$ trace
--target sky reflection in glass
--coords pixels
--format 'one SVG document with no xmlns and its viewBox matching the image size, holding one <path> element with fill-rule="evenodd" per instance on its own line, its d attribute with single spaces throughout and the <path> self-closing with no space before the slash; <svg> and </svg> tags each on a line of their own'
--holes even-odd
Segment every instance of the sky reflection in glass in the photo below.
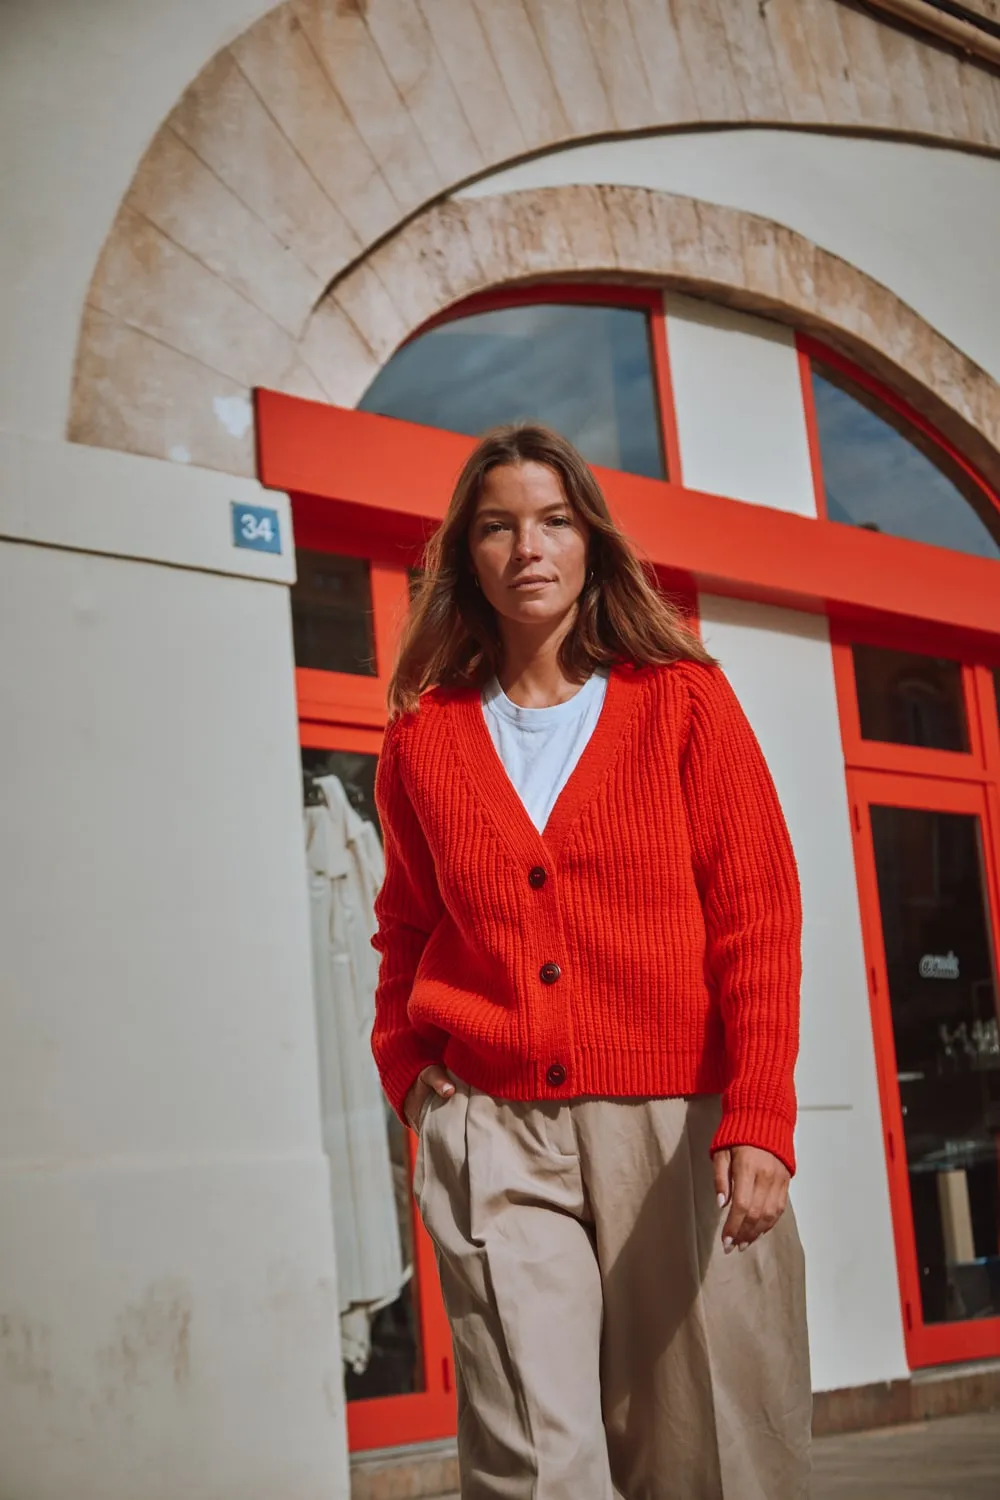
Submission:
<svg viewBox="0 0 1000 1500">
<path fill-rule="evenodd" d="M 360 409 L 474 436 L 497 424 L 517 420 L 533 420 L 551 426 L 575 444 L 589 463 L 656 478 L 664 477 L 647 318 L 644 310 L 577 304 L 533 304 L 476 314 L 435 328 L 402 348 L 380 373 L 360 403 Z"/>
<path fill-rule="evenodd" d="M 988 500 L 955 467 L 953 479 L 946 470 L 953 468 L 943 453 L 937 462 L 844 387 L 851 383 L 832 380 L 813 368 L 813 386 L 828 517 L 837 521 L 988 558 L 1000 558 L 1000 512 L 990 510 Z"/>
</svg>

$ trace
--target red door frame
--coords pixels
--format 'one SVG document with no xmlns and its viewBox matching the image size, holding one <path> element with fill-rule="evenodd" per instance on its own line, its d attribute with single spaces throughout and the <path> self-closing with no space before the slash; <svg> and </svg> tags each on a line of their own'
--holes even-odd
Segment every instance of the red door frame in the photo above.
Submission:
<svg viewBox="0 0 1000 1500">
<path fill-rule="evenodd" d="M 693 603 L 699 590 L 829 615 L 834 619 L 834 655 L 846 748 L 861 743 L 847 640 L 864 637 L 935 651 L 1000 662 L 1000 616 L 995 563 L 827 521 L 809 370 L 814 357 L 836 366 L 894 406 L 971 472 L 962 457 L 869 377 L 809 339 L 799 339 L 804 408 L 817 489 L 817 520 L 683 488 L 662 292 L 652 289 L 536 285 L 470 299 L 433 322 L 507 305 L 576 300 L 647 308 L 668 480 L 596 470 L 616 518 L 668 588 Z M 384 726 L 388 660 L 407 605 L 406 576 L 438 522 L 473 440 L 453 433 L 258 389 L 255 393 L 258 474 L 263 485 L 290 493 L 297 545 L 370 559 L 378 676 L 371 678 L 301 670 L 297 672 L 302 744 L 378 753 Z M 424 1393 L 349 1404 L 349 1444 L 354 1451 L 451 1435 L 455 1430 L 454 1382 L 449 1336 L 429 1242 L 418 1220 L 415 1226 L 424 1363 Z M 977 709 L 977 745 L 993 779 L 984 790 L 992 828 L 1000 830 L 1000 727 Z M 891 755 L 879 761 L 883 768 L 975 781 L 950 757 L 933 765 Z M 965 680 L 979 706 L 993 686 L 981 667 L 967 667 Z M 859 864 L 859 884 L 866 933 L 878 914 Z M 899 1247 L 904 1221 L 898 1189 L 891 1193 L 902 1277 L 905 1254 Z M 873 1022 L 884 1085 L 884 1019 L 877 1021 L 873 998 Z M 911 1363 L 926 1363 L 924 1345 L 907 1334 Z M 934 1346 L 933 1359 L 969 1357 L 964 1343 L 949 1354 Z"/>
<path fill-rule="evenodd" d="M 994 933 L 1000 932 L 1000 888 L 997 881 L 997 824 L 986 786 L 971 779 L 927 778 L 881 770 L 848 770 L 848 783 L 870 994 L 895 1243 L 908 1360 L 912 1367 L 993 1356 L 1000 1347 L 1000 1317 L 929 1325 L 923 1318 L 918 1257 L 912 1210 L 890 999 L 870 819 L 871 804 L 973 814 L 982 820 L 986 915 Z"/>
<path fill-rule="evenodd" d="M 407 570 L 397 562 L 379 561 L 386 549 L 375 538 L 337 533 L 337 551 L 370 558 L 373 617 L 377 674 L 374 678 L 297 668 L 300 746 L 379 755 L 386 722 L 386 686 L 408 597 Z M 411 1289 L 420 1337 L 421 1390 L 415 1393 L 349 1402 L 346 1407 L 349 1449 L 356 1452 L 452 1436 L 456 1425 L 455 1381 L 450 1335 L 435 1264 L 433 1247 L 415 1207 L 411 1202 L 414 1255 Z M 296 526 L 298 544 L 319 550 L 331 541 L 321 526 L 309 521 L 307 506 L 302 526 Z M 412 1173 L 415 1141 L 411 1133 L 407 1138 Z"/>
<path fill-rule="evenodd" d="M 1000 1350 L 1000 1319 L 927 1326 L 923 1321 L 908 1174 L 903 1141 L 901 1108 L 868 805 L 873 786 L 907 806 L 906 797 L 927 796 L 931 801 L 911 803 L 946 809 L 965 798 L 981 810 L 988 903 L 996 946 L 1000 948 L 1000 902 L 997 898 L 996 873 L 1000 859 L 1000 719 L 988 662 L 1000 662 L 1000 606 L 985 596 L 993 627 L 984 633 L 948 630 L 932 607 L 903 616 L 893 613 L 864 617 L 847 608 L 831 608 L 830 636 L 852 820 L 852 831 L 903 1322 L 907 1358 L 911 1368 L 994 1355 Z M 856 643 L 947 657 L 959 661 L 970 750 L 951 752 L 867 740 L 862 737 L 852 651 Z M 982 479 L 940 433 L 867 374 L 807 336 L 797 336 L 803 401 L 818 515 L 825 522 L 827 513 L 812 377 L 813 361 L 846 375 L 928 437 L 981 488 L 994 507 L 999 502 Z M 923 548 L 937 559 L 954 555 L 937 548 Z"/>
</svg>

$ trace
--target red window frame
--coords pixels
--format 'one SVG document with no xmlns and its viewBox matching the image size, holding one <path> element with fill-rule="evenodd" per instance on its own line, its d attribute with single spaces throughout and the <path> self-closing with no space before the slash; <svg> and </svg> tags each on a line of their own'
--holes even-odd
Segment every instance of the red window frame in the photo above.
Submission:
<svg viewBox="0 0 1000 1500">
<path fill-rule="evenodd" d="M 375 678 L 297 668 L 300 746 L 304 747 L 379 755 L 386 722 L 385 688 L 408 593 L 407 567 L 379 560 L 386 553 L 375 538 L 337 533 L 337 551 L 371 559 L 373 620 L 377 671 Z M 436 1271 L 433 1247 L 412 1201 L 414 1262 L 411 1290 L 419 1333 L 420 1391 L 346 1403 L 349 1450 L 358 1452 L 452 1436 L 456 1429 L 455 1378 L 450 1336 Z M 306 516 L 296 530 L 299 544 L 318 550 L 333 550 L 322 524 L 311 525 Z M 412 1175 L 416 1141 L 410 1133 L 407 1138 Z"/>
<path fill-rule="evenodd" d="M 907 417 L 971 474 L 970 466 L 921 419 L 865 374 L 809 337 L 798 338 L 803 400 L 817 499 L 816 519 L 685 488 L 672 390 L 664 299 L 661 289 L 539 283 L 467 299 L 421 329 L 476 312 L 536 302 L 573 302 L 644 307 L 649 315 L 652 359 L 668 479 L 656 480 L 612 470 L 596 470 L 616 518 L 665 586 L 696 619 L 698 590 L 830 616 L 848 774 L 931 775 L 972 791 L 978 780 L 993 829 L 1000 829 L 1000 728 L 983 706 L 996 706 L 986 661 L 1000 663 L 1000 619 L 994 562 L 831 522 L 826 515 L 810 370 L 812 357 L 838 368 Z M 255 394 L 259 476 L 263 485 L 290 493 L 297 545 L 367 558 L 370 562 L 377 676 L 297 671 L 302 745 L 378 753 L 384 728 L 388 666 L 408 602 L 407 569 L 417 564 L 423 545 L 441 519 L 458 472 L 473 445 L 472 438 L 260 389 Z M 976 766 L 967 757 L 873 745 L 860 739 L 849 642 L 861 639 L 963 658 Z M 349 1447 L 355 1451 L 448 1436 L 455 1431 L 454 1379 L 448 1331 L 428 1238 L 417 1220 L 415 1230 L 425 1389 L 421 1394 L 350 1403 L 348 1410 Z M 948 1325 L 945 1339 L 906 1332 L 910 1363 L 967 1358 L 980 1336 L 962 1325 Z M 913 1290 L 902 1237 L 907 1221 L 897 1171 L 890 1176 L 904 1310 Z M 858 875 L 867 953 L 881 940 L 870 880 L 859 855 Z M 884 1011 L 872 1000 L 884 1118 L 891 1117 Z"/>
<path fill-rule="evenodd" d="M 850 770 L 848 780 L 871 1007 L 905 1342 L 909 1364 L 917 1367 L 993 1356 L 1000 1347 L 1000 1316 L 952 1323 L 926 1323 L 923 1317 L 918 1256 L 912 1208 L 886 961 L 883 940 L 870 818 L 871 804 L 973 814 L 981 820 L 984 867 L 984 898 L 994 934 L 1000 932 L 996 788 L 968 778 L 950 780 L 879 770 Z"/>
<path fill-rule="evenodd" d="M 825 519 L 828 515 L 822 473 L 822 462 L 814 395 L 811 377 L 813 363 L 826 367 L 847 377 L 854 385 L 872 395 L 883 406 L 902 418 L 904 422 L 925 438 L 946 457 L 980 490 L 991 505 L 1000 512 L 1000 500 L 990 486 L 959 450 L 925 418 L 879 381 L 845 357 L 808 335 L 797 333 L 796 340 L 818 515 Z"/>
<path fill-rule="evenodd" d="M 681 459 L 669 359 L 665 297 L 661 288 L 620 285 L 592 286 L 534 283 L 526 286 L 493 290 L 467 298 L 428 321 L 405 342 L 410 343 L 433 329 L 466 317 L 510 307 L 552 304 L 568 304 L 625 307 L 645 310 L 649 327 L 651 362 L 665 469 L 668 481 L 681 484 Z"/>
<path fill-rule="evenodd" d="M 883 1129 L 906 1351 L 911 1368 L 997 1355 L 1000 1350 L 1000 1318 L 932 1325 L 923 1320 L 916 1244 L 906 1159 L 891 1010 L 869 811 L 872 802 L 978 814 L 981 820 L 987 917 L 992 919 L 995 955 L 1000 955 L 1000 706 L 994 690 L 993 673 L 977 653 L 942 651 L 935 635 L 915 625 L 912 630 L 861 630 L 833 621 L 831 637 L 843 743 Z M 852 649 L 853 644 L 868 644 L 958 659 L 961 667 L 963 696 L 969 736 L 969 751 L 952 752 L 865 740 L 860 733 Z M 994 660 L 1000 661 L 1000 644 L 994 648 Z"/>
<path fill-rule="evenodd" d="M 852 832 L 905 1344 L 911 1368 L 983 1357 L 1000 1353 L 1000 1318 L 929 1325 L 923 1319 L 917 1250 L 903 1132 L 903 1121 L 869 809 L 872 803 L 977 813 L 982 823 L 986 912 L 991 920 L 996 953 L 1000 951 L 1000 708 L 994 690 L 992 666 L 1000 663 L 1000 608 L 991 604 L 992 630 L 986 633 L 961 631 L 928 617 L 862 619 L 848 610 L 831 614 L 830 635 L 852 825 Z M 968 751 L 954 752 L 868 740 L 862 736 L 852 646 L 866 644 L 958 661 L 969 742 Z M 813 339 L 799 335 L 798 344 L 803 400 L 819 517 L 827 517 L 818 429 L 811 376 L 813 360 L 843 373 L 909 422 L 961 467 L 999 510 L 1000 502 L 976 471 L 935 429 L 877 381 Z M 933 588 L 931 569 L 955 555 L 935 547 L 917 544 L 925 554 L 927 588 Z"/>
</svg>

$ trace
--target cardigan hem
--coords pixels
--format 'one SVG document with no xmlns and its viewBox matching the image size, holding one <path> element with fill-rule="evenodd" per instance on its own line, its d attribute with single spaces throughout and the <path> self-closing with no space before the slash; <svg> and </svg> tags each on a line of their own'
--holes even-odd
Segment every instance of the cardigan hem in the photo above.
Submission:
<svg viewBox="0 0 1000 1500">
<path fill-rule="evenodd" d="M 486 1057 L 452 1037 L 445 1047 L 444 1064 L 465 1083 L 494 1097 L 514 1101 L 559 1101 L 589 1097 L 657 1098 L 723 1092 L 727 1082 L 724 1059 L 702 1052 L 689 1053 L 616 1050 L 591 1054 L 579 1048 L 538 1060 Z M 552 1070 L 563 1069 L 563 1082 L 551 1082 Z"/>
<path fill-rule="evenodd" d="M 519 1102 L 567 1102 L 590 1098 L 672 1098 L 711 1094 L 723 1096 L 729 1082 L 724 1059 L 705 1053 L 664 1053 L 617 1051 L 609 1054 L 575 1051 L 564 1061 L 520 1061 L 515 1067 L 509 1058 L 489 1060 L 452 1038 L 445 1047 L 444 1066 L 465 1084 L 495 1098 Z M 731 1111 L 725 1110 L 711 1152 L 741 1144 L 759 1147 L 778 1157 L 794 1175 L 793 1121 L 770 1110 L 741 1108 Z M 559 1084 L 548 1081 L 553 1065 L 565 1070 L 565 1080 Z"/>
</svg>

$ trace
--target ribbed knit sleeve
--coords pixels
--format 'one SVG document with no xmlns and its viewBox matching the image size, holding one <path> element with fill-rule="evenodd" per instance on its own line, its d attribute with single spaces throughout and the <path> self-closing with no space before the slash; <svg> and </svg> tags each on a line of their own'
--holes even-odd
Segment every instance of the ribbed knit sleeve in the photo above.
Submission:
<svg viewBox="0 0 1000 1500">
<path fill-rule="evenodd" d="M 372 1040 L 372 1047 L 382 1084 L 390 1103 L 404 1123 L 403 1106 L 407 1094 L 424 1066 L 441 1061 L 447 1036 L 443 1031 L 416 1031 L 408 1017 L 408 1002 L 421 955 L 443 912 L 433 861 L 407 790 L 400 761 L 401 726 L 398 721 L 388 729 L 376 773 L 375 796 L 383 833 L 385 852 L 385 877 L 374 907 L 378 927 L 371 944 L 381 955 Z"/>
<path fill-rule="evenodd" d="M 801 902 L 793 850 L 773 782 L 756 739 L 728 682 L 718 668 L 688 668 L 691 715 L 684 765 L 684 791 L 695 869 L 707 930 L 706 966 L 711 986 L 718 998 L 725 1028 L 727 1082 L 723 1094 L 723 1117 L 712 1150 L 744 1144 L 766 1148 L 795 1172 L 793 1135 L 796 1113 L 793 1074 L 798 1045 L 801 968 Z"/>
</svg>

